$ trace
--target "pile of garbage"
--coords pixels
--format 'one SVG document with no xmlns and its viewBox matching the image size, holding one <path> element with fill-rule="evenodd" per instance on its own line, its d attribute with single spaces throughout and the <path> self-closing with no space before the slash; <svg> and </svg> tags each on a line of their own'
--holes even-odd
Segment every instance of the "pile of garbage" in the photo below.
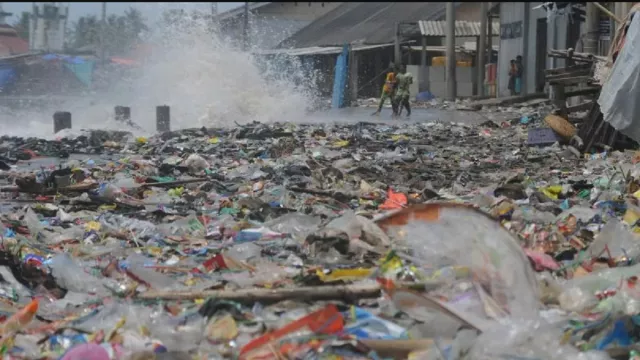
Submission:
<svg viewBox="0 0 640 360">
<path fill-rule="evenodd" d="M 252 124 L 231 129 L 192 129 L 160 134 L 149 138 L 121 134 L 100 144 L 67 136 L 50 142 L 1 137 L 0 152 L 8 168 L 1 172 L 0 259 L 0 352 L 4 358 L 73 359 L 326 359 L 583 359 L 638 358 L 634 345 L 640 340 L 639 243 L 640 154 L 633 152 L 594 153 L 579 157 L 559 143 L 544 147 L 529 147 L 527 130 L 537 122 L 515 121 L 477 125 L 432 123 L 358 124 L 346 125 Z M 73 143 L 84 155 L 48 157 Z"/>
</svg>

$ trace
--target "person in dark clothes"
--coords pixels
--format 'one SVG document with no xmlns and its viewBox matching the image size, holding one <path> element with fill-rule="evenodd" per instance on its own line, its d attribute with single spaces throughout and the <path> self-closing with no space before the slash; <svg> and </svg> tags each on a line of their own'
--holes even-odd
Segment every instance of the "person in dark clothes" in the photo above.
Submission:
<svg viewBox="0 0 640 360">
<path fill-rule="evenodd" d="M 523 73 L 523 64 L 522 60 L 523 60 L 521 55 L 517 55 L 515 62 L 516 70 L 514 88 L 516 94 L 519 95 L 521 94 L 522 81 Z"/>
<path fill-rule="evenodd" d="M 510 93 L 511 97 L 515 95 L 515 86 L 516 70 L 516 66 L 515 61 L 513 58 L 511 61 L 510 59 L 510 64 L 508 74 L 509 78 L 508 79 L 508 89 Z"/>
</svg>

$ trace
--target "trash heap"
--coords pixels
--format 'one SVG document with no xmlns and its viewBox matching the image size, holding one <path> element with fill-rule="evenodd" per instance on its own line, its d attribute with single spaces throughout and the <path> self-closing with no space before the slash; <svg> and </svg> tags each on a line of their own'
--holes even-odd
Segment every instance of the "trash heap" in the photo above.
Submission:
<svg viewBox="0 0 640 360">
<path fill-rule="evenodd" d="M 0 153 L 7 168 L 2 173 L 0 273 L 0 348 L 3 358 L 54 359 L 506 359 L 637 359 L 635 344 L 640 340 L 639 243 L 640 154 L 615 152 L 580 155 L 557 143 L 544 147 L 527 146 L 527 132 L 542 119 L 516 120 L 497 125 L 490 121 L 480 125 L 421 123 L 329 125 L 252 124 L 231 129 L 189 129 L 146 138 L 120 134 L 60 136 L 54 141 L 0 137 Z"/>
</svg>

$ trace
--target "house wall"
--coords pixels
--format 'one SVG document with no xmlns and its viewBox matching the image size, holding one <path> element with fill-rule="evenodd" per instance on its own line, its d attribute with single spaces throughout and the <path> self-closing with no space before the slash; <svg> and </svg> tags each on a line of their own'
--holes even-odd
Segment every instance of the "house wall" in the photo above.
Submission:
<svg viewBox="0 0 640 360">
<path fill-rule="evenodd" d="M 500 39 L 500 48 L 498 56 L 497 73 L 497 81 L 498 85 L 497 96 L 509 96 L 508 83 L 508 72 L 510 59 L 515 59 L 517 55 L 523 55 L 524 72 L 522 94 L 535 93 L 536 81 L 536 61 L 538 36 L 536 27 L 538 18 L 548 18 L 547 33 L 547 48 L 564 49 L 567 43 L 567 33 L 568 17 L 564 15 L 548 17 L 546 12 L 542 9 L 532 9 L 542 3 L 504 2 L 500 2 L 500 21 L 501 25 L 519 21 L 523 22 L 522 36 L 514 39 Z M 550 58 L 546 63 L 547 69 L 564 65 L 564 61 L 560 62 Z"/>
</svg>

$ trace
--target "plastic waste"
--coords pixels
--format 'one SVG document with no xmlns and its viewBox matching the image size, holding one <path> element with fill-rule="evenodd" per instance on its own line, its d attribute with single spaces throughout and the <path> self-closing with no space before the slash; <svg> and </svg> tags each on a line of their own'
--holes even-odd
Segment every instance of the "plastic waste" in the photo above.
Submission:
<svg viewBox="0 0 640 360">
<path fill-rule="evenodd" d="M 66 253 L 55 255 L 47 264 L 51 271 L 51 272 L 57 283 L 62 287 L 72 291 L 83 293 L 108 294 L 103 285 L 101 280 L 88 273 L 81 267 Z"/>
<path fill-rule="evenodd" d="M 128 273 L 135 277 L 137 281 L 141 281 L 146 285 L 154 289 L 159 290 L 168 289 L 176 285 L 174 280 L 167 276 L 157 272 L 150 268 L 145 267 L 148 264 L 153 265 L 153 262 L 138 254 L 130 254 L 120 266 L 125 268 Z"/>
</svg>

